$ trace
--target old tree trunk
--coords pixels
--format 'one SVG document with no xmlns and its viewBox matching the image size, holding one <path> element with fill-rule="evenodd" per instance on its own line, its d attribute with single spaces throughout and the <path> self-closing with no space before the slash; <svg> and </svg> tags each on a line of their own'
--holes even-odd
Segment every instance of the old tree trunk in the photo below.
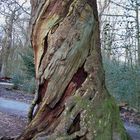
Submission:
<svg viewBox="0 0 140 140">
<path fill-rule="evenodd" d="M 119 117 L 119 113 L 112 97 L 108 93 L 105 86 L 104 75 L 101 56 L 99 37 L 99 27 L 96 0 L 31 0 L 32 8 L 32 33 L 31 37 L 35 55 L 36 75 L 38 83 L 38 98 L 37 102 L 38 106 L 37 110 L 32 120 L 26 129 L 18 139 L 21 140 L 75 140 L 126 140 L 128 139 Z"/>
</svg>

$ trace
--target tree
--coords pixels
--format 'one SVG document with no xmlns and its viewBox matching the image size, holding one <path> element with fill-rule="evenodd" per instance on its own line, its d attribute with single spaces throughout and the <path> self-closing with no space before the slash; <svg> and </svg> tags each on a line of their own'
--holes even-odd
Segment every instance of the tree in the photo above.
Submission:
<svg viewBox="0 0 140 140">
<path fill-rule="evenodd" d="M 10 50 L 12 42 L 12 34 L 13 24 L 16 14 L 15 16 L 15 11 L 12 11 L 11 15 L 9 15 L 11 16 L 7 18 L 7 22 L 5 23 L 7 23 L 7 27 L 6 28 L 3 46 L 3 48 L 2 46 L 3 50 L 2 63 L 1 74 L 2 77 L 7 76 L 7 63 L 10 52 Z"/>
<path fill-rule="evenodd" d="M 128 55 L 128 50 L 129 48 L 127 44 L 126 46 L 126 59 L 132 59 L 127 61 L 130 61 L 134 59 L 135 63 L 139 66 L 140 64 L 140 37 L 139 32 L 140 34 L 140 29 L 139 25 L 140 21 L 139 17 L 140 7 L 139 9 L 140 5 L 139 0 L 131 0 L 123 1 L 119 2 L 119 3 L 113 0 L 111 0 L 110 3 L 117 7 L 116 9 L 118 8 L 123 11 L 124 11 L 124 14 L 118 15 L 106 14 L 103 16 L 113 16 L 113 18 L 118 16 L 119 17 L 118 19 L 120 20 L 120 16 L 123 22 L 122 24 L 119 20 L 121 27 L 124 27 L 124 23 L 128 26 L 127 28 L 126 35 L 123 35 L 123 36 L 128 38 L 128 40 L 126 41 L 126 39 L 123 39 L 125 45 L 125 41 L 126 42 L 129 42 L 129 46 L 131 46 L 132 49 L 129 50 L 130 56 L 132 52 L 133 53 L 136 53 L 133 55 L 135 56 L 131 58 L 127 57 Z M 128 34 L 128 29 L 130 34 L 131 31 L 131 36 L 129 33 L 129 37 L 127 36 Z M 112 13 L 113 13 L 113 10 L 109 12 Z M 121 29 L 117 31 L 121 32 Z M 118 13 L 117 9 L 116 12 L 117 13 Z M 135 59 L 136 59 L 138 60 L 135 61 Z M 119 29 L 119 28 L 120 27 L 116 28 Z M 122 30 L 124 33 L 123 29 Z M 120 41 L 119 44 L 120 46 Z M 131 41 L 131 44 L 130 42 Z"/>
<path fill-rule="evenodd" d="M 11 0 L 3 1 L 5 0 L 0 0 L 0 14 L 4 16 L 2 17 L 5 18 L 4 36 L 3 38 L 2 49 L 2 64 L 0 74 L 1 77 L 4 77 L 8 76 L 8 61 L 10 54 L 11 49 L 13 45 L 12 45 L 14 41 L 13 42 L 14 35 L 13 37 L 14 26 L 17 21 L 18 24 L 19 17 L 20 19 L 21 20 L 20 16 L 21 17 L 23 17 L 23 11 L 25 14 L 25 10 L 24 6 L 26 2 L 26 0 L 20 5 L 18 0 Z M 28 14 L 27 12 L 27 8 L 26 10 L 26 14 Z"/>
<path fill-rule="evenodd" d="M 23 140 L 35 139 L 38 140 L 70 140 L 74 139 L 83 140 L 103 140 L 125 140 L 129 139 L 126 134 L 119 117 L 119 112 L 113 98 L 109 94 L 106 88 L 104 78 L 104 72 L 102 64 L 99 35 L 99 25 L 96 1 L 86 0 L 54 0 L 48 1 L 50 0 L 43 1 L 31 0 L 32 10 L 32 31 L 31 35 L 32 45 L 34 49 L 35 57 L 35 64 L 36 76 L 38 87 L 38 91 L 37 108 L 30 123 L 22 134 L 16 139 Z"/>
</svg>

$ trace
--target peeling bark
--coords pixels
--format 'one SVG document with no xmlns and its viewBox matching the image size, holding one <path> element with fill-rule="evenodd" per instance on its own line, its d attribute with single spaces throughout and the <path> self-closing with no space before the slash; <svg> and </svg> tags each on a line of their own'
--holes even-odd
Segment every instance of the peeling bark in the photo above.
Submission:
<svg viewBox="0 0 140 140">
<path fill-rule="evenodd" d="M 122 125 L 119 117 L 119 113 L 113 98 L 108 93 L 105 86 L 104 75 L 104 71 L 102 65 L 99 34 L 99 26 L 96 1 L 88 0 L 47 0 L 45 1 L 41 0 L 40 2 L 32 0 L 32 13 L 33 17 L 32 22 L 32 33 L 31 38 L 35 54 L 36 76 L 38 83 L 38 108 L 32 120 L 25 130 L 18 139 L 19 140 L 71 140 L 127 140 L 128 138 Z"/>
</svg>

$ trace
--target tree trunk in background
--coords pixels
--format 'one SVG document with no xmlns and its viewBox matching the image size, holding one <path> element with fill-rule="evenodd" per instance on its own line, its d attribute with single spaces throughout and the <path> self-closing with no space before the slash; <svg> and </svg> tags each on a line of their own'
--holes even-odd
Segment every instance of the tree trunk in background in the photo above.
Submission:
<svg viewBox="0 0 140 140">
<path fill-rule="evenodd" d="M 5 29 L 5 35 L 2 46 L 2 63 L 0 75 L 1 77 L 5 77 L 8 76 L 8 69 L 7 71 L 8 67 L 8 60 L 10 52 L 10 50 L 12 42 L 12 35 L 13 25 L 15 17 L 15 11 L 13 11 L 11 15 L 7 21 L 6 24 L 7 27 Z"/>
<path fill-rule="evenodd" d="M 136 38 L 137 36 L 137 40 L 138 52 L 138 65 L 140 68 L 140 33 L 139 20 L 139 6 L 137 1 L 136 3 L 136 11 L 135 9 L 136 15 L 136 24 L 137 34 Z"/>
<path fill-rule="evenodd" d="M 21 140 L 73 140 L 126 140 L 128 139 L 119 117 L 119 112 L 113 98 L 108 93 L 105 86 L 104 75 L 102 64 L 99 36 L 99 26 L 97 8 L 95 0 L 44 0 L 31 0 L 32 8 L 32 36 L 31 34 L 32 45 L 34 49 L 35 55 L 36 77 L 38 81 L 38 107 L 33 119 L 23 133 L 16 139 Z"/>
</svg>

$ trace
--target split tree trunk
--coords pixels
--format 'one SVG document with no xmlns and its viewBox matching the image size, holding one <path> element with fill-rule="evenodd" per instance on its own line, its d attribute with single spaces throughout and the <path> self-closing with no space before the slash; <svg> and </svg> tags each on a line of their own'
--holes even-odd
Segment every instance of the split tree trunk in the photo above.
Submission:
<svg viewBox="0 0 140 140">
<path fill-rule="evenodd" d="M 98 14 L 97 11 L 96 0 L 31 0 L 32 8 L 32 33 L 31 37 L 35 55 L 36 76 L 38 83 L 38 99 L 37 101 L 38 107 L 32 121 L 18 139 L 19 140 L 76 140 L 126 140 L 128 139 L 119 117 L 119 112 L 112 97 L 108 93 L 105 86 L 104 75 L 104 71 L 102 65 L 101 52 L 100 47 Z"/>
</svg>

